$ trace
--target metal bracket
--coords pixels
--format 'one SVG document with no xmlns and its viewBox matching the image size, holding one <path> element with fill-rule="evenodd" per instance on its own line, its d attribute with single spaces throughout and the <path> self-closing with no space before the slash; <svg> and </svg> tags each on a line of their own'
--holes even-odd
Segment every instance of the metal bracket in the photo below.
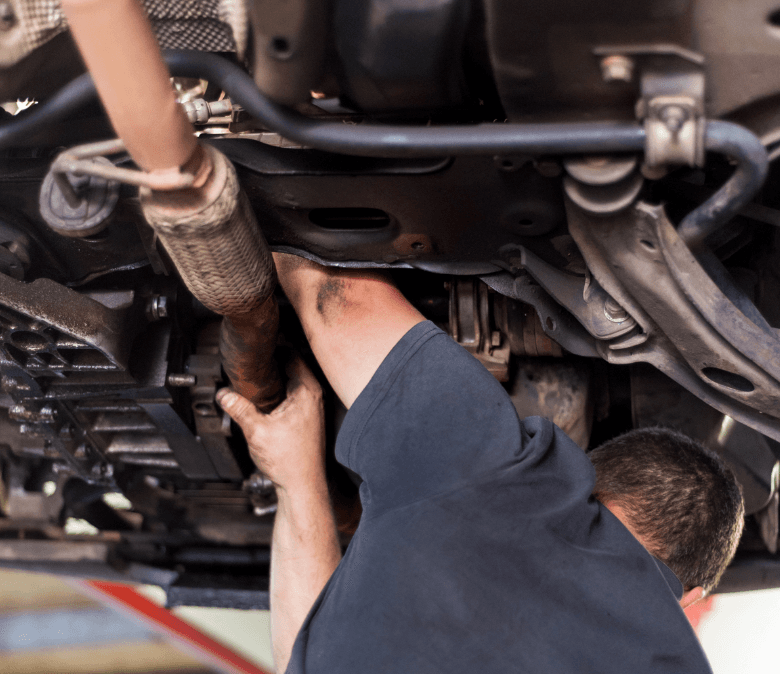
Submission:
<svg viewBox="0 0 780 674">
<path fill-rule="evenodd" d="M 550 265 L 523 247 L 517 247 L 520 266 L 528 272 L 540 286 L 573 315 L 591 335 L 600 340 L 608 340 L 625 335 L 634 329 L 637 323 L 622 306 L 603 289 L 592 276 L 581 277 L 563 272 Z"/>
<path fill-rule="evenodd" d="M 705 79 L 703 70 L 704 56 L 674 44 L 601 45 L 592 51 L 600 60 L 605 81 L 631 82 L 635 71 L 639 73 L 641 92 L 636 111 L 637 117 L 644 122 L 646 134 L 645 164 L 649 169 L 668 165 L 683 164 L 691 166 L 704 166 L 704 99 Z"/>
<path fill-rule="evenodd" d="M 67 174 L 78 176 L 92 176 L 108 180 L 151 189 L 157 191 L 172 191 L 192 187 L 196 180 L 196 174 L 179 171 L 149 172 L 119 167 L 110 163 L 94 162 L 95 158 L 113 155 L 127 151 L 121 138 L 78 146 L 65 150 L 53 161 L 52 168 L 54 179 L 67 202 L 73 208 L 78 207 L 82 200 L 73 187 Z"/>
<path fill-rule="evenodd" d="M 780 341 L 774 333 L 757 324 L 721 290 L 705 271 L 679 237 L 661 207 L 640 202 L 630 210 L 613 216 L 597 218 L 580 210 L 571 203 L 567 204 L 569 229 L 588 266 L 602 287 L 630 313 L 647 337 L 641 344 L 622 342 L 616 350 L 613 343 L 599 345 L 602 357 L 613 364 L 648 362 L 716 409 L 763 434 L 780 441 L 780 418 L 777 414 L 777 401 L 780 397 Z"/>
</svg>

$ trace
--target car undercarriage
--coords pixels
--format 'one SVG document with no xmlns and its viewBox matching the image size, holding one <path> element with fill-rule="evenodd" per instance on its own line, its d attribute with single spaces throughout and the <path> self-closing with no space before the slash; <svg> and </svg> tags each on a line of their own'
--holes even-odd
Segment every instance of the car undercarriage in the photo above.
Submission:
<svg viewBox="0 0 780 674">
<path fill-rule="evenodd" d="M 271 249 L 336 267 L 386 270 L 414 305 L 484 364 L 507 388 L 519 414 L 550 417 L 585 450 L 633 426 L 670 425 L 700 440 L 727 460 L 744 488 L 746 531 L 719 591 L 780 587 L 778 506 L 780 502 L 780 175 L 771 162 L 780 152 L 780 8 L 765 0 L 652 0 L 646 3 L 482 0 L 296 0 L 292 2 L 144 0 L 181 104 L 203 145 L 230 158 L 247 203 Z M 192 286 L 206 278 L 198 257 L 186 271 L 142 209 L 137 168 L 112 130 L 56 2 L 45 0 L 0 0 L 0 189 L 0 566 L 157 584 L 168 590 L 168 603 L 267 608 L 269 549 L 275 502 L 273 487 L 252 465 L 239 430 L 214 402 L 217 389 L 229 383 L 231 357 L 219 335 L 224 318 Z M 331 454 L 344 409 L 328 390 L 329 474 L 333 501 L 344 545 L 361 517 L 356 487 Z M 312 361 L 302 328 L 279 290 L 279 336 L 270 333 L 280 359 L 293 348 Z M 239 268 L 223 264 L 225 283 L 242 284 Z M 116 83 L 145 97 L 143 80 Z"/>
</svg>

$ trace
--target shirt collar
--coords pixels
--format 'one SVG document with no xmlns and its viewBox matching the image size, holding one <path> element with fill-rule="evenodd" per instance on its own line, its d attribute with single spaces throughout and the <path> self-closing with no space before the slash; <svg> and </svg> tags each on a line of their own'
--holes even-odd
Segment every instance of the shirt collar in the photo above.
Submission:
<svg viewBox="0 0 780 674">
<path fill-rule="evenodd" d="M 663 562 L 654 556 L 652 557 L 678 601 L 682 599 L 684 589 L 683 585 L 674 572 Z"/>
</svg>

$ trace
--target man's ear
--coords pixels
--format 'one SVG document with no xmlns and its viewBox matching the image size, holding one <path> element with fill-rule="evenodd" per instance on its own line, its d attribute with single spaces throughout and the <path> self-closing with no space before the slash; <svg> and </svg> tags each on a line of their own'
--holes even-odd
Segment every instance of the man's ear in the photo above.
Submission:
<svg viewBox="0 0 780 674">
<path fill-rule="evenodd" d="M 680 604 L 683 609 L 685 609 L 702 599 L 705 595 L 705 591 L 700 585 L 685 592 L 680 600 Z"/>
</svg>

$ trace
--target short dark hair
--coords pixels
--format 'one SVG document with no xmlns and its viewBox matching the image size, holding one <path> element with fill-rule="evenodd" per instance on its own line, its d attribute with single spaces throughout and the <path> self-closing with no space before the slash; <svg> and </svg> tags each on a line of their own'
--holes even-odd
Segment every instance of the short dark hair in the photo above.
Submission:
<svg viewBox="0 0 780 674">
<path fill-rule="evenodd" d="M 648 550 L 671 568 L 687 589 L 700 586 L 707 592 L 714 588 L 734 555 L 744 525 L 744 506 L 741 488 L 732 472 L 717 455 L 696 441 L 678 432 L 666 428 L 652 427 L 632 430 L 605 443 L 588 454 L 598 475 L 593 494 L 601 503 L 615 502 L 622 507 L 633 530 L 640 536 Z"/>
</svg>

